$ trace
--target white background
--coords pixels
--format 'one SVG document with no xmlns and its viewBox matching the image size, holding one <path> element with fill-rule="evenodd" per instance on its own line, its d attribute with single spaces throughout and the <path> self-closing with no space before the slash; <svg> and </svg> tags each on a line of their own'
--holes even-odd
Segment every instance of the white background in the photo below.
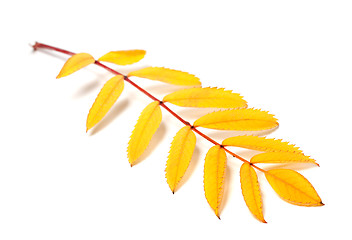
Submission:
<svg viewBox="0 0 352 240">
<path fill-rule="evenodd" d="M 351 120 L 352 8 L 352 1 L 248 1 L 66 1 L 7 1 L 1 3 L 0 76 L 1 141 L 0 158 L 0 239 L 232 239 L 255 238 L 267 239 L 350 238 L 351 210 Z M 126 157 L 126 149 L 130 134 L 140 112 L 151 101 L 127 83 L 121 97 L 104 120 L 89 133 L 85 133 L 85 122 L 88 111 L 103 84 L 112 76 L 96 66 L 91 66 L 66 78 L 54 79 L 68 56 L 51 52 L 40 51 L 33 53 L 29 45 L 36 40 L 75 52 L 88 52 L 97 58 L 112 50 L 135 49 L 147 49 L 146 59 L 131 67 L 116 68 L 123 72 L 145 66 L 163 66 L 189 72 L 199 76 L 204 86 L 223 87 L 241 93 L 251 106 L 270 111 L 279 119 L 280 128 L 269 136 L 296 143 L 307 155 L 311 155 L 322 166 L 288 165 L 283 166 L 297 170 L 313 183 L 326 206 L 311 208 L 294 206 L 282 201 L 269 186 L 262 174 L 258 173 L 263 196 L 266 225 L 257 221 L 248 210 L 242 198 L 239 182 L 239 160 L 229 157 L 224 203 L 220 221 L 213 213 L 204 197 L 202 173 L 204 156 L 211 144 L 200 138 L 189 170 L 174 196 L 166 184 L 164 172 L 168 149 L 175 133 L 182 125 L 167 112 L 163 112 L 163 122 L 139 164 L 131 168 Z M 142 79 L 134 80 L 159 98 L 176 87 Z M 169 106 L 190 121 L 205 113 Z M 234 134 L 202 130 L 218 140 Z M 240 155 L 249 156 L 249 151 L 236 150 Z"/>
</svg>

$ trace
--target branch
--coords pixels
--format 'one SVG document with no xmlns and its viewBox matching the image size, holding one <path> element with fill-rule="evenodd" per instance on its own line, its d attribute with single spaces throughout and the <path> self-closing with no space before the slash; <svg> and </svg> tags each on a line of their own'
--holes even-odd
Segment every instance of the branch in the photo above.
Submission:
<svg viewBox="0 0 352 240">
<path fill-rule="evenodd" d="M 258 170 L 262 172 L 266 172 L 265 170 L 256 166 L 252 163 L 240 156 L 236 154 L 229 150 L 219 143 L 217 142 L 213 139 L 201 132 L 180 116 L 168 107 L 165 104 L 165 103 L 158 99 L 128 78 L 128 77 L 109 67 L 96 60 L 95 60 L 94 64 L 98 65 L 99 66 L 116 75 L 122 75 L 124 76 L 124 80 L 130 84 L 144 94 L 150 98 L 154 101 L 158 101 L 161 107 L 162 107 L 180 121 L 185 125 L 191 126 L 191 129 L 200 136 L 207 140 L 215 145 L 218 145 L 234 157 L 242 161 L 243 162 L 248 163 L 252 166 Z M 59 48 L 55 47 L 45 44 L 37 42 L 32 46 L 34 50 L 43 49 L 47 49 L 62 53 L 68 55 L 72 56 L 76 54 L 75 53 Z"/>
</svg>

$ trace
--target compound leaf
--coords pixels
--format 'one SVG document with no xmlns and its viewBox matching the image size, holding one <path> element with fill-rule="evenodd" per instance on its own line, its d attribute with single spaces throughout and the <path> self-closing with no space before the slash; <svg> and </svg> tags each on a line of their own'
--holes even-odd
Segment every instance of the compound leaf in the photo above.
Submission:
<svg viewBox="0 0 352 240">
<path fill-rule="evenodd" d="M 172 142 L 167 162 L 166 169 L 165 168 L 167 182 L 172 192 L 174 193 L 176 187 L 179 182 L 185 173 L 189 165 L 190 161 L 192 157 L 196 142 L 196 137 L 190 126 L 186 126 L 177 132 L 177 133 Z"/>
<path fill-rule="evenodd" d="M 218 145 L 216 145 L 209 149 L 205 158 L 204 171 L 204 186 L 205 196 L 210 206 L 214 211 L 217 217 L 219 218 L 219 210 L 223 197 L 224 181 L 226 166 L 227 157 L 224 149 Z"/>
<path fill-rule="evenodd" d="M 262 202 L 257 175 L 255 171 L 252 166 L 248 163 L 243 163 L 240 170 L 240 177 L 242 193 L 247 206 L 254 216 L 260 221 L 266 223 L 263 216 L 262 206 Z"/>
<path fill-rule="evenodd" d="M 86 126 L 87 131 L 97 124 L 106 114 L 121 94 L 124 88 L 124 79 L 122 75 L 118 75 L 114 77 L 113 77 L 105 83 L 105 84 L 99 93 L 89 112 L 87 119 Z"/>
<path fill-rule="evenodd" d="M 191 74 L 184 72 L 161 67 L 149 67 L 134 71 L 129 73 L 128 76 L 132 76 L 150 79 L 151 80 L 155 80 L 167 83 L 176 85 L 193 86 L 197 86 L 201 85 L 201 83 L 198 78 Z"/>
<path fill-rule="evenodd" d="M 113 63 L 119 65 L 127 65 L 135 63 L 139 61 L 145 57 L 146 51 L 144 50 L 122 50 L 120 51 L 112 51 L 99 58 L 98 61 L 101 61 Z"/>
<path fill-rule="evenodd" d="M 278 195 L 283 199 L 292 204 L 302 206 L 320 206 L 324 205 L 321 200 L 321 199 L 312 185 L 307 179 L 297 172 L 293 170 L 287 169 L 274 169 L 265 172 L 266 178 L 271 186 Z"/>
<path fill-rule="evenodd" d="M 243 108 L 247 107 L 247 102 L 237 93 L 232 93 L 232 91 L 226 90 L 222 88 L 212 88 L 209 87 L 205 88 L 192 88 L 179 90 L 165 96 L 163 100 L 165 102 L 169 102 L 175 105 L 185 107 L 191 107 L 214 108 Z"/>
<path fill-rule="evenodd" d="M 271 129 L 277 127 L 278 125 L 277 119 L 271 114 L 267 112 L 256 109 L 251 108 L 249 109 L 239 109 L 219 111 L 210 113 L 203 116 L 194 122 L 194 127 L 201 127 L 213 129 L 224 130 L 252 131 L 257 131 Z"/>
<path fill-rule="evenodd" d="M 69 58 L 65 63 L 57 77 L 56 76 L 57 79 L 63 77 L 67 76 L 95 62 L 95 60 L 90 54 L 86 53 L 78 53 Z"/>
<path fill-rule="evenodd" d="M 162 114 L 159 103 L 158 101 L 154 101 L 147 106 L 142 112 L 133 131 L 129 142 L 127 151 L 128 153 L 128 159 L 131 167 L 144 151 L 148 145 L 152 137 L 156 131 L 160 124 L 162 119 Z"/>
</svg>

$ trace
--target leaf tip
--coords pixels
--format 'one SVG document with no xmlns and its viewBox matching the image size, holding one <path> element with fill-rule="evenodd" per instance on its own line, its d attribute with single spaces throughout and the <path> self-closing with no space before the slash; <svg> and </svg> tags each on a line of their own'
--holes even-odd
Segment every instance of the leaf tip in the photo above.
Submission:
<svg viewBox="0 0 352 240">
<path fill-rule="evenodd" d="M 175 192 L 175 187 L 172 187 L 170 184 L 169 187 L 173 195 Z"/>
</svg>

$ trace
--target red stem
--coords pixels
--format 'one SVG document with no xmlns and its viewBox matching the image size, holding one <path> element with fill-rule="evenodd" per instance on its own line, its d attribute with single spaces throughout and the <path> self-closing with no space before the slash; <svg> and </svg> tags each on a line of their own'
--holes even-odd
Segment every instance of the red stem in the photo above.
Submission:
<svg viewBox="0 0 352 240">
<path fill-rule="evenodd" d="M 71 55 L 71 56 L 76 54 L 75 53 L 62 49 L 48 45 L 36 42 L 34 42 L 36 43 L 32 46 L 34 50 L 37 50 L 39 48 L 44 48 L 52 50 L 66 54 Z"/>
<path fill-rule="evenodd" d="M 158 99 L 148 92 L 135 83 L 126 76 L 124 76 L 124 80 L 129 83 L 137 89 L 153 100 L 159 102 L 161 107 L 162 107 L 175 117 L 184 124 L 190 126 L 193 131 L 215 145 L 220 145 L 223 149 L 234 157 L 246 163 L 248 163 L 252 166 L 258 170 L 262 172 L 266 172 L 265 170 L 258 167 L 251 163 L 247 160 L 229 150 L 219 143 L 217 142 L 213 139 L 201 132 L 180 116 L 165 105 L 165 103 Z M 36 50 L 40 48 L 48 49 L 63 53 L 71 56 L 75 55 L 75 53 L 59 48 L 44 44 L 36 42 L 33 46 L 33 49 Z M 94 63 L 95 64 L 99 66 L 116 75 L 122 75 L 122 74 L 96 60 Z"/>
</svg>

